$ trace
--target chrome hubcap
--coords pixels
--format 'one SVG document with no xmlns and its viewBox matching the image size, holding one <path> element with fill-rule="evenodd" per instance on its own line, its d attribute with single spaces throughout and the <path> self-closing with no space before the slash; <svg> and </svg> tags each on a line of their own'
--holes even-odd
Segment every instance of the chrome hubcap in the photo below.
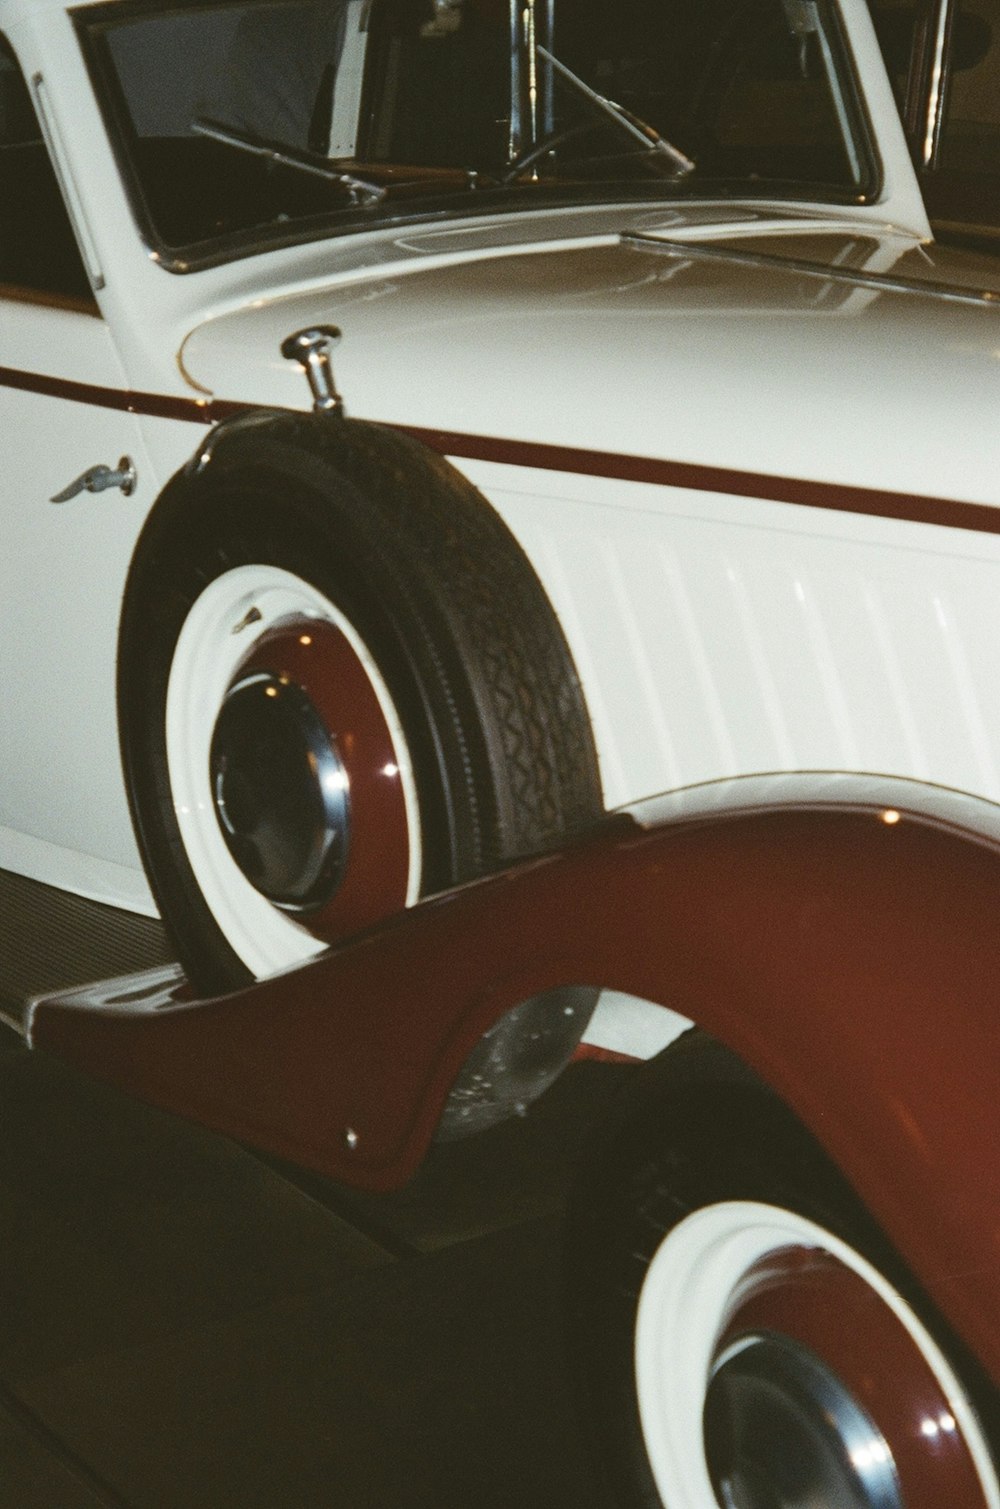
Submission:
<svg viewBox="0 0 1000 1509">
<path fill-rule="evenodd" d="M 836 1375 L 811 1350 L 784 1336 L 748 1336 L 724 1350 L 714 1363 L 705 1404 L 704 1437 L 707 1464 L 718 1502 L 725 1509 L 813 1509 L 819 1505 L 836 1505 L 838 1509 L 904 1509 L 892 1455 L 878 1427 Z"/>
<path fill-rule="evenodd" d="M 286 679 L 262 672 L 239 680 L 227 693 L 214 729 L 210 755 L 212 791 L 219 824 L 229 852 L 248 881 L 271 902 L 286 909 L 304 912 L 323 906 L 336 891 L 346 867 L 349 832 L 349 791 L 346 773 L 334 743 L 306 691 Z"/>
</svg>

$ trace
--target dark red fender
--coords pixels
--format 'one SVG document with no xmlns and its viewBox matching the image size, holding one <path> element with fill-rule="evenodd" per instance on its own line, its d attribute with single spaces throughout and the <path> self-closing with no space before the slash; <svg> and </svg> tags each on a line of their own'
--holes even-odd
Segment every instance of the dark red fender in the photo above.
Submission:
<svg viewBox="0 0 1000 1509">
<path fill-rule="evenodd" d="M 421 905 L 315 963 L 232 996 L 132 1018 L 40 1005 L 32 1041 L 145 1098 L 352 1183 L 382 1190 L 406 1180 L 425 1151 L 452 1079 L 481 1033 L 512 1003 L 559 983 L 608 986 L 670 1005 L 739 1053 L 795 1109 L 851 1179 L 940 1306 L 1000 1380 L 1000 852 L 912 817 L 888 826 L 874 810 L 732 815 L 645 832 L 619 818 L 579 846 Z"/>
</svg>

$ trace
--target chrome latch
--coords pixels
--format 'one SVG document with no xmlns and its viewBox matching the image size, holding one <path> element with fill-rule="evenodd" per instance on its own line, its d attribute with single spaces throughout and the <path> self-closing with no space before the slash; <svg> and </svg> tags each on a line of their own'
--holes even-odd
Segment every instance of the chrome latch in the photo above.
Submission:
<svg viewBox="0 0 1000 1509">
<path fill-rule="evenodd" d="M 114 470 L 104 465 L 92 466 L 61 491 L 49 498 L 52 503 L 62 503 L 70 500 L 83 491 L 94 493 L 117 488 L 127 497 L 133 494 L 137 485 L 137 475 L 134 463 L 130 457 L 122 456 Z"/>
<path fill-rule="evenodd" d="M 314 411 L 320 413 L 334 413 L 342 411 L 343 403 L 335 385 L 330 354 L 332 349 L 341 339 L 340 329 L 332 326 L 314 326 L 296 332 L 288 336 L 281 344 L 281 354 L 285 359 L 297 361 L 305 371 L 312 395 Z"/>
</svg>

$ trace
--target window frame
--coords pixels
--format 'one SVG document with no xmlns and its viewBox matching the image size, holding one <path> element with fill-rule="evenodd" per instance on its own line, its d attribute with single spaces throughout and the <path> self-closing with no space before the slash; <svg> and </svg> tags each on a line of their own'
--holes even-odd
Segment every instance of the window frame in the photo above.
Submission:
<svg viewBox="0 0 1000 1509">
<path fill-rule="evenodd" d="M 724 178 L 681 180 L 622 180 L 619 191 L 609 193 L 606 181 L 588 193 L 582 185 L 546 184 L 532 203 L 521 187 L 484 187 L 475 195 L 466 186 L 405 200 L 389 199 L 376 206 L 337 206 L 287 221 L 287 230 L 274 222 L 220 234 L 214 238 L 174 246 L 159 233 L 136 162 L 138 135 L 105 38 L 115 25 L 134 17 L 168 11 L 163 0 L 107 0 L 70 11 L 99 108 L 104 118 L 116 164 L 141 237 L 158 264 L 170 272 L 184 274 L 234 262 L 253 255 L 371 231 L 540 210 L 630 208 L 727 199 L 841 207 L 878 205 L 886 181 L 876 133 L 838 0 L 816 0 L 832 18 L 830 45 L 850 118 L 852 143 L 861 164 L 859 183 L 838 185 L 819 180 Z M 187 0 L 184 10 L 243 4 L 246 0 Z"/>
<path fill-rule="evenodd" d="M 51 177 L 51 184 L 64 217 L 67 245 L 72 245 L 76 263 L 77 288 L 41 286 L 37 283 L 8 277 L 7 270 L 0 260 L 0 299 L 69 311 L 100 318 L 101 312 L 87 272 L 86 263 L 80 249 L 72 216 L 64 193 L 60 175 L 52 156 L 31 79 L 22 65 L 16 49 L 6 34 L 0 30 L 0 56 L 13 65 L 21 81 L 37 132 L 37 140 L 23 143 L 0 143 L 0 153 L 17 149 L 20 145 L 40 148 Z"/>
</svg>

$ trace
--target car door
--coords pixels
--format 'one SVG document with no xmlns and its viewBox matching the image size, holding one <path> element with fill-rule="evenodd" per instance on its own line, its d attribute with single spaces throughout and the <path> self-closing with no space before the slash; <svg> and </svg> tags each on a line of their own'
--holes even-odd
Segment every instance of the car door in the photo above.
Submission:
<svg viewBox="0 0 1000 1509">
<path fill-rule="evenodd" d="M 133 844 L 119 770 L 114 683 L 117 623 L 122 586 L 135 539 L 151 495 L 152 481 L 120 363 L 91 285 L 41 128 L 36 102 L 10 45 L 0 36 L 0 539 L 0 866 L 109 900 L 142 901 L 146 894 Z M 135 482 L 52 501 L 76 480 L 101 465 L 114 476 L 123 457 Z"/>
</svg>

